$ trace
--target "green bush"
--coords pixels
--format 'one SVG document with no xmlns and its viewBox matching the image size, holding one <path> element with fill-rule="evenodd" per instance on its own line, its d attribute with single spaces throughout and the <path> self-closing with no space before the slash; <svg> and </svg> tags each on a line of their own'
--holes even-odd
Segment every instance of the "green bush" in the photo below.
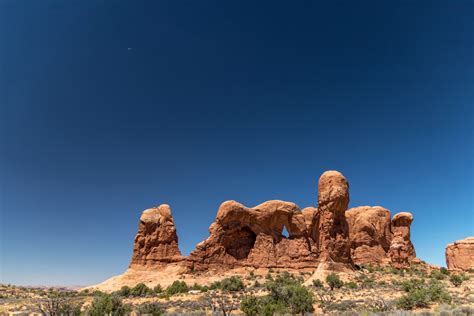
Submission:
<svg viewBox="0 0 474 316">
<path fill-rule="evenodd" d="M 153 294 L 153 290 L 149 288 L 143 283 L 138 283 L 137 285 L 130 290 L 130 295 L 136 297 L 142 297 Z"/>
<path fill-rule="evenodd" d="M 326 282 L 332 291 L 335 288 L 340 288 L 343 286 L 343 282 L 340 279 L 335 273 L 330 273 L 326 278 Z"/>
<path fill-rule="evenodd" d="M 463 283 L 463 279 L 460 275 L 456 275 L 454 274 L 450 276 L 450 282 L 456 287 L 458 287 Z"/>
<path fill-rule="evenodd" d="M 234 292 L 245 289 L 244 288 L 244 285 L 240 277 L 235 276 L 231 276 L 233 277 L 223 279 L 221 282 L 221 288 L 223 291 Z"/>
<path fill-rule="evenodd" d="M 433 270 L 430 274 L 430 278 L 438 280 L 444 280 L 446 278 L 446 274 L 445 274 L 438 270 Z"/>
<path fill-rule="evenodd" d="M 289 313 L 294 314 L 301 314 L 306 312 L 310 312 L 314 309 L 312 307 L 314 300 L 311 292 L 301 284 L 300 280 L 286 272 L 284 272 L 273 279 L 269 280 L 264 284 L 269 293 L 267 296 L 260 297 L 250 296 L 246 296 L 241 302 L 241 310 L 247 315 L 264 315 L 285 314 Z"/>
<path fill-rule="evenodd" d="M 451 298 L 444 288 L 442 284 L 436 280 L 432 280 L 428 285 L 418 280 L 410 283 L 408 282 L 404 284 L 404 290 L 408 293 L 396 300 L 396 306 L 401 309 L 410 310 L 414 308 L 424 308 L 429 307 L 432 302 L 445 303 L 449 303 L 451 300 Z"/>
<path fill-rule="evenodd" d="M 122 286 L 120 290 L 119 290 L 117 294 L 120 296 L 121 296 L 125 297 L 130 295 L 131 291 L 130 287 L 128 286 Z"/>
<path fill-rule="evenodd" d="M 245 315 L 252 316 L 260 315 L 261 311 L 260 300 L 255 296 L 251 295 L 249 296 L 244 296 L 241 301 L 240 305 L 240 309 Z"/>
<path fill-rule="evenodd" d="M 106 315 L 121 316 L 128 315 L 131 311 L 130 305 L 124 305 L 119 297 L 114 295 L 102 295 L 100 296 L 96 296 L 93 301 L 89 309 L 87 314 L 91 316 L 101 316 Z"/>
<path fill-rule="evenodd" d="M 187 284 L 183 281 L 181 281 L 175 280 L 166 290 L 166 294 L 168 295 L 172 295 L 180 293 L 186 293 L 188 292 L 188 288 Z"/>
<path fill-rule="evenodd" d="M 157 294 L 159 294 L 163 292 L 163 290 L 160 284 L 158 284 L 153 288 L 153 292 Z"/>
<path fill-rule="evenodd" d="M 322 281 L 318 279 L 314 279 L 312 282 L 313 286 L 316 288 L 323 288 L 324 286 L 322 282 L 320 282 Z"/>
<path fill-rule="evenodd" d="M 208 287 L 207 286 L 203 286 L 196 283 L 191 287 L 188 289 L 193 290 L 197 290 L 202 292 L 206 292 L 208 291 Z"/>
<path fill-rule="evenodd" d="M 220 281 L 214 281 L 216 282 L 212 282 L 209 288 L 212 290 L 221 289 L 222 286 Z"/>
<path fill-rule="evenodd" d="M 444 267 L 441 267 L 440 270 L 441 273 L 447 275 L 451 274 L 450 273 L 448 269 Z"/>
<path fill-rule="evenodd" d="M 148 315 L 155 316 L 160 316 L 164 314 L 164 312 L 160 304 L 156 302 L 152 303 L 148 303 L 140 305 L 137 310 L 137 314 L 140 316 Z"/>
<path fill-rule="evenodd" d="M 357 289 L 357 284 L 354 282 L 349 282 L 345 284 L 346 287 L 350 289 Z"/>
<path fill-rule="evenodd" d="M 410 292 L 414 290 L 418 290 L 421 289 L 425 287 L 425 281 L 422 279 L 412 279 L 405 281 L 401 282 L 401 286 L 404 291 L 406 292 Z"/>
</svg>

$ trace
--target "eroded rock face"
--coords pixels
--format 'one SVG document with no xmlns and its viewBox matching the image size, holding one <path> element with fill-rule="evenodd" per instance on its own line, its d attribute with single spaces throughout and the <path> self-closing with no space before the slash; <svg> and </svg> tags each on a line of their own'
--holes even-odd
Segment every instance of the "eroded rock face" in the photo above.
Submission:
<svg viewBox="0 0 474 316">
<path fill-rule="evenodd" d="M 312 252 L 308 238 L 304 215 L 298 207 L 293 203 L 275 200 L 263 203 L 253 208 L 249 208 L 235 201 L 226 201 L 220 207 L 215 220 L 209 228 L 210 235 L 208 239 L 198 244 L 188 258 L 194 270 L 203 270 L 209 268 L 231 268 L 241 266 L 264 267 L 300 267 L 312 265 L 316 258 Z M 288 232 L 288 237 L 282 236 L 284 226 Z"/>
<path fill-rule="evenodd" d="M 392 232 L 393 236 L 389 250 L 389 254 L 391 259 L 392 265 L 399 268 L 408 266 L 411 260 L 416 257 L 416 253 L 413 245 L 410 239 L 410 227 L 413 220 L 413 215 L 408 212 L 400 212 L 392 217 Z"/>
<path fill-rule="evenodd" d="M 445 255 L 446 253 L 446 261 L 448 269 L 453 270 L 461 270 L 465 271 L 474 268 L 474 237 L 468 237 L 466 238 L 447 245 Z"/>
<path fill-rule="evenodd" d="M 235 201 L 227 201 L 221 204 L 214 221 L 209 228 L 209 237 L 198 244 L 187 258 L 182 257 L 178 247 L 178 239 L 174 222 L 168 204 L 143 211 L 135 239 L 133 255 L 130 267 L 152 267 L 174 262 L 180 262 L 180 267 L 196 271 L 212 269 L 230 269 L 238 267 L 271 268 L 304 268 L 329 267 L 342 268 L 354 264 L 392 264 L 397 267 L 405 267 L 415 256 L 415 251 L 410 239 L 410 227 L 413 217 L 410 213 L 399 213 L 390 220 L 390 212 L 382 207 L 361 206 L 347 210 L 349 202 L 349 185 L 344 176 L 336 171 L 326 171 L 321 176 L 318 183 L 318 206 L 301 209 L 294 203 L 277 200 L 267 201 L 251 209 Z M 282 233 L 286 229 L 288 237 Z"/>
<path fill-rule="evenodd" d="M 362 206 L 349 209 L 345 214 L 349 227 L 349 237 L 351 241 L 351 255 L 352 259 L 355 264 L 385 264 L 389 262 L 388 252 L 390 248 L 392 237 L 391 226 L 390 211 L 382 207 L 378 206 L 371 207 L 369 206 Z"/>
<path fill-rule="evenodd" d="M 321 175 L 318 185 L 318 200 L 319 222 L 318 230 L 319 234 L 317 242 L 319 258 L 322 262 L 326 261 L 331 262 L 351 263 L 350 251 L 349 230 L 345 214 L 349 201 L 349 186 L 347 181 L 343 175 L 336 171 L 326 171 Z"/>
<path fill-rule="evenodd" d="M 137 233 L 134 240 L 134 248 L 130 267 L 151 267 L 172 262 L 176 262 L 182 260 L 181 254 L 178 245 L 178 239 L 174 222 L 170 208 L 167 204 L 163 204 L 158 207 L 148 209 L 144 211 L 141 216 Z"/>
</svg>

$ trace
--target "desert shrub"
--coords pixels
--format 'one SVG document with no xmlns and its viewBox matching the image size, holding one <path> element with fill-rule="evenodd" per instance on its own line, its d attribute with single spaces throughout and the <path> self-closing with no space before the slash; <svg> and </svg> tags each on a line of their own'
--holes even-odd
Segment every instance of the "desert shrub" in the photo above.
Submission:
<svg viewBox="0 0 474 316">
<path fill-rule="evenodd" d="M 260 315 L 261 312 L 260 299 L 255 296 L 251 295 L 249 296 L 244 296 L 241 301 L 240 308 L 240 309 L 245 315 L 252 316 Z"/>
<path fill-rule="evenodd" d="M 318 279 L 314 279 L 312 282 L 313 286 L 316 288 L 323 288 L 324 286 L 322 282 L 320 282 L 322 281 Z"/>
<path fill-rule="evenodd" d="M 119 297 L 114 295 L 103 295 L 101 296 L 96 296 L 93 301 L 89 309 L 87 314 L 91 316 L 101 316 L 105 315 L 122 316 L 130 314 L 131 309 L 129 305 L 124 305 Z"/>
<path fill-rule="evenodd" d="M 139 306 L 136 312 L 140 316 L 150 315 L 153 316 L 160 316 L 164 314 L 163 308 L 162 307 L 159 303 L 155 302 L 151 303 L 147 303 L 140 305 Z"/>
<path fill-rule="evenodd" d="M 401 309 L 410 310 L 414 308 L 424 308 L 429 307 L 432 302 L 445 303 L 449 303 L 451 300 L 451 298 L 442 285 L 439 281 L 433 280 L 428 284 L 426 286 L 425 283 L 417 281 L 418 282 L 406 283 L 404 286 L 404 290 L 408 293 L 396 300 L 396 306 Z"/>
<path fill-rule="evenodd" d="M 258 280 L 255 280 L 255 282 L 253 286 L 253 288 L 258 288 L 262 287 L 262 286 Z"/>
<path fill-rule="evenodd" d="M 286 284 L 287 285 L 278 284 L 282 287 L 276 292 L 279 294 L 274 293 L 264 297 L 247 296 L 242 299 L 240 307 L 241 311 L 250 316 L 257 315 L 267 315 L 269 316 L 277 314 L 285 314 L 289 313 L 294 314 L 300 314 L 312 311 L 313 298 L 311 293 L 305 287 L 298 283 L 294 283 L 290 285 Z"/>
<path fill-rule="evenodd" d="M 328 311 L 336 311 L 340 312 L 349 311 L 355 309 L 357 305 L 355 302 L 351 301 L 343 301 L 338 303 L 334 302 L 330 303 L 325 306 L 325 309 Z"/>
<path fill-rule="evenodd" d="M 354 282 L 347 282 L 345 286 L 350 289 L 357 289 L 357 284 Z"/>
<path fill-rule="evenodd" d="M 188 289 L 191 290 L 197 290 L 203 292 L 207 292 L 209 290 L 208 286 L 203 286 L 196 283 L 195 282 L 193 286 Z"/>
<path fill-rule="evenodd" d="M 409 279 L 411 280 L 403 281 L 402 281 L 400 285 L 405 292 L 412 292 L 410 291 L 421 289 L 425 287 L 425 281 L 422 279 Z"/>
<path fill-rule="evenodd" d="M 444 267 L 441 267 L 440 270 L 441 273 L 447 275 L 451 274 L 450 273 L 448 269 Z"/>
<path fill-rule="evenodd" d="M 212 290 L 220 289 L 221 287 L 221 282 L 219 281 L 214 281 L 216 282 L 212 282 L 209 288 Z"/>
<path fill-rule="evenodd" d="M 157 294 L 159 294 L 163 292 L 163 289 L 160 284 L 158 284 L 153 288 L 153 292 Z"/>
<path fill-rule="evenodd" d="M 235 276 L 231 276 L 233 277 L 223 279 L 221 282 L 221 289 L 224 291 L 234 292 L 245 289 L 244 288 L 244 285 L 240 277 Z"/>
<path fill-rule="evenodd" d="M 463 282 L 463 278 L 459 275 L 456 275 L 454 274 L 450 276 L 450 281 L 455 287 L 459 287 L 462 283 Z"/>
<path fill-rule="evenodd" d="M 117 295 L 125 297 L 130 295 L 131 290 L 129 286 L 122 286 L 120 290 L 118 292 L 117 290 Z"/>
<path fill-rule="evenodd" d="M 153 290 L 151 289 L 143 283 L 138 283 L 137 285 L 130 290 L 130 295 L 136 297 L 143 297 L 147 295 L 153 294 Z"/>
<path fill-rule="evenodd" d="M 361 287 L 366 289 L 373 288 L 375 287 L 376 283 L 375 279 L 374 279 L 370 277 L 364 276 L 366 275 L 362 275 L 356 278 L 358 282 L 360 282 Z"/>
<path fill-rule="evenodd" d="M 442 280 L 446 278 L 446 274 L 445 274 L 438 270 L 433 270 L 430 274 L 430 278 L 438 280 Z"/>
<path fill-rule="evenodd" d="M 58 315 L 79 316 L 81 313 L 81 304 L 75 303 L 70 299 L 58 292 L 49 292 L 46 298 L 39 299 L 36 304 L 42 315 Z"/>
<path fill-rule="evenodd" d="M 332 291 L 335 288 L 340 288 L 343 286 L 343 282 L 340 279 L 335 273 L 330 273 L 326 278 L 326 282 Z"/>
<path fill-rule="evenodd" d="M 183 281 L 181 281 L 175 280 L 166 290 L 166 294 L 170 295 L 174 295 L 180 293 L 186 293 L 188 292 L 188 288 L 187 284 Z"/>
<path fill-rule="evenodd" d="M 272 315 L 276 313 L 281 314 L 290 313 L 294 314 L 312 311 L 313 307 L 312 306 L 314 300 L 311 292 L 301 284 L 300 280 L 291 275 L 287 272 L 284 272 L 276 276 L 275 279 L 267 280 L 265 287 L 269 293 L 267 296 L 259 297 L 247 296 L 241 305 L 242 311 L 248 315 Z"/>
</svg>

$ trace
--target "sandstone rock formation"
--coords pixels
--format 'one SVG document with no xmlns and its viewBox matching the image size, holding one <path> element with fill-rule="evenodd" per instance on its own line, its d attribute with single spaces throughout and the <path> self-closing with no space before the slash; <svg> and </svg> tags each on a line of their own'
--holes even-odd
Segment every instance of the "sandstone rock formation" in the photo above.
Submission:
<svg viewBox="0 0 474 316">
<path fill-rule="evenodd" d="M 406 266 L 416 255 L 410 240 L 410 225 L 413 219 L 411 213 L 399 213 L 390 221 L 390 212 L 382 207 L 361 206 L 347 210 L 349 202 L 349 186 L 345 177 L 337 171 L 326 171 L 321 176 L 318 183 L 317 207 L 308 207 L 302 210 L 294 203 L 277 200 L 267 201 L 251 209 L 235 201 L 227 201 L 221 204 L 214 221 L 209 228 L 209 237 L 198 244 L 187 258 L 182 257 L 178 247 L 178 238 L 169 206 L 165 205 L 143 211 L 135 241 L 130 268 L 148 268 L 179 261 L 180 266 L 193 271 L 218 270 L 242 267 L 267 268 L 317 268 L 322 271 L 351 267 L 353 263 L 360 264 L 392 264 L 398 267 Z M 282 233 L 286 229 L 288 237 Z"/>
<path fill-rule="evenodd" d="M 147 209 L 141 215 L 137 234 L 135 236 L 133 253 L 130 267 L 148 267 L 159 266 L 171 262 L 176 262 L 182 260 L 181 254 L 178 245 L 178 239 L 174 222 L 170 208 L 167 204 L 163 204 L 158 207 Z"/>
<path fill-rule="evenodd" d="M 300 209 L 293 203 L 275 200 L 263 203 L 253 208 L 248 208 L 235 201 L 226 201 L 220 206 L 215 220 L 209 228 L 210 235 L 208 239 L 198 244 L 188 258 L 193 270 L 204 270 L 210 268 L 233 268 L 241 266 L 264 267 L 298 267 L 313 266 L 316 259 L 315 254 L 311 252 L 304 216 Z M 288 232 L 288 237 L 283 236 L 284 226 Z"/>
<path fill-rule="evenodd" d="M 410 239 L 410 226 L 413 220 L 413 214 L 406 212 L 400 212 L 392 217 L 392 228 L 393 238 L 391 242 L 389 253 L 393 266 L 398 267 L 405 267 L 409 265 L 410 261 L 416 257 L 415 249 Z"/>
<path fill-rule="evenodd" d="M 349 230 L 345 214 L 349 201 L 349 186 L 347 181 L 343 175 L 336 171 L 326 171 L 321 176 L 318 183 L 318 195 L 319 227 L 318 225 L 319 237 L 317 242 L 320 261 L 351 263 L 349 235 Z"/>
<path fill-rule="evenodd" d="M 464 270 L 474 269 L 474 237 L 468 237 L 466 238 L 447 245 L 445 254 L 446 256 L 446 261 L 448 269 L 453 270 Z"/>
<path fill-rule="evenodd" d="M 349 235 L 351 242 L 351 256 L 354 263 L 359 264 L 386 264 L 390 261 L 387 255 L 390 248 L 392 237 L 391 226 L 390 211 L 382 207 L 378 206 L 371 207 L 369 206 L 359 206 L 361 207 L 351 208 L 345 213 L 349 226 Z"/>
</svg>

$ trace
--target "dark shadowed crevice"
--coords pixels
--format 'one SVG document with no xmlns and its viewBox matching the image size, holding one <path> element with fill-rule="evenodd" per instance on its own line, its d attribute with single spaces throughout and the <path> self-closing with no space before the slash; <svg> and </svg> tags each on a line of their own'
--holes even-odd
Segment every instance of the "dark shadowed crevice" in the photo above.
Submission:
<svg viewBox="0 0 474 316">
<path fill-rule="evenodd" d="M 240 260 L 247 258 L 249 254 L 255 243 L 256 238 L 256 234 L 246 226 L 237 230 L 227 233 L 223 238 L 222 243 L 225 248 L 227 253 L 235 258 L 235 259 Z"/>
</svg>

